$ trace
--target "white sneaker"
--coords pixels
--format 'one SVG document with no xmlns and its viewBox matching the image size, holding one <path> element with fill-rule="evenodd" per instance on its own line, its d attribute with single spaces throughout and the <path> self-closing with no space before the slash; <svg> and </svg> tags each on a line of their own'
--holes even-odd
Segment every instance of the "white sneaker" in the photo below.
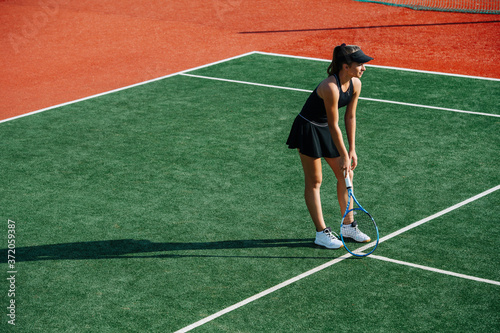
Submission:
<svg viewBox="0 0 500 333">
<path fill-rule="evenodd" d="M 357 242 L 361 242 L 364 243 L 372 241 L 370 237 L 359 230 L 356 221 L 355 221 L 350 224 L 343 224 L 341 228 L 341 232 L 343 237 L 351 238 L 352 239 Z"/>
<path fill-rule="evenodd" d="M 323 246 L 329 249 L 338 249 L 343 247 L 343 245 L 341 241 L 332 233 L 331 228 L 328 227 L 321 232 L 317 232 L 316 234 L 316 238 L 314 242 L 314 243 L 318 245 Z"/>
</svg>

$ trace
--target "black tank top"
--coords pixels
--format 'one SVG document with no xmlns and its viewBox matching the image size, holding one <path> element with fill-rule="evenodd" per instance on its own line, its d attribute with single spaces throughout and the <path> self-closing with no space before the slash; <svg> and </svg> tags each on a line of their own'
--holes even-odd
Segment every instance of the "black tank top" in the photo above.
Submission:
<svg viewBox="0 0 500 333">
<path fill-rule="evenodd" d="M 326 111 L 323 99 L 317 94 L 317 86 L 307 100 L 304 105 L 300 113 L 301 117 L 311 122 L 323 124 L 327 123 Z M 353 93 L 353 89 L 352 78 L 347 92 L 343 92 L 338 77 L 334 74 L 337 84 L 339 91 L 339 95 L 338 108 L 344 107 L 351 101 Z"/>
</svg>

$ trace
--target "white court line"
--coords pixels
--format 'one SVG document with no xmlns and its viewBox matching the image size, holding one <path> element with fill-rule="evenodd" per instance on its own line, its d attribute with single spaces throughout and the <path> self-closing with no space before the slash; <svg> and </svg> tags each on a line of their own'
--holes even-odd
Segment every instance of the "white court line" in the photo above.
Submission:
<svg viewBox="0 0 500 333">
<path fill-rule="evenodd" d="M 352 256 L 349 252 L 342 256 L 317 267 L 275 286 L 261 292 L 229 307 L 222 310 L 177 331 L 174 333 L 183 333 L 188 332 L 195 328 L 205 324 L 227 313 L 237 309 L 245 305 L 261 298 L 271 293 L 287 286 L 302 279 L 320 271 L 342 261 Z M 402 233 L 432 220 L 436 218 L 474 201 L 500 189 L 500 185 L 499 185 L 477 195 L 439 212 L 392 233 L 380 239 L 379 243 L 386 241 Z M 375 242 L 373 242 L 364 246 L 357 250 L 362 251 L 370 247 L 370 246 L 374 246 Z M 428 267 L 406 263 L 405 264 L 424 269 L 431 270 Z M 461 277 L 466 277 L 461 274 L 453 273 L 454 276 Z M 375 259 L 380 259 L 385 257 L 378 257 Z M 476 279 L 476 281 L 483 280 L 485 279 Z M 438 270 L 440 273 L 446 271 Z"/>
<path fill-rule="evenodd" d="M 211 321 L 227 313 L 237 309 L 243 306 L 267 295 L 271 293 L 287 286 L 304 278 L 322 270 L 335 264 L 343 260 L 352 256 L 350 253 L 347 253 L 342 256 L 317 267 L 299 275 L 293 278 L 283 282 L 275 286 L 261 292 L 244 300 L 203 319 L 181 329 L 173 333 L 184 333 Z"/>
<path fill-rule="evenodd" d="M 494 114 L 478 112 L 461 110 L 457 109 L 448 108 L 422 105 L 410 103 L 401 102 L 385 100 L 376 99 L 363 97 L 359 97 L 359 99 L 378 102 L 394 104 L 423 108 L 440 110 L 449 111 L 460 113 L 462 113 L 478 115 L 494 117 L 500 117 L 500 115 L 498 114 Z"/>
<path fill-rule="evenodd" d="M 401 105 L 406 106 L 440 110 L 447 111 L 477 115 L 496 117 L 500 117 L 500 115 L 478 112 L 470 111 L 448 108 L 432 106 L 409 103 L 386 100 L 376 99 L 363 97 L 359 97 L 360 100 L 364 100 L 385 103 Z M 227 79 L 212 77 L 190 74 L 184 73 L 178 74 L 180 75 L 203 79 L 213 80 L 234 83 L 265 87 L 272 88 L 295 91 L 312 93 L 312 90 L 295 88 L 273 85 L 263 84 L 245 81 Z"/>
<path fill-rule="evenodd" d="M 365 64 L 366 67 L 369 67 L 387 69 L 401 71 L 413 72 L 420 73 L 437 75 L 457 77 L 464 78 L 485 80 L 492 81 L 500 81 L 500 79 L 496 78 L 475 76 L 466 75 L 441 72 L 421 70 L 405 68 L 379 65 Z M 292 58 L 296 59 L 311 60 L 325 62 L 331 62 L 331 59 L 326 59 L 310 57 L 298 56 L 282 54 L 267 52 L 256 51 L 255 54 L 270 55 L 280 57 Z"/>
<path fill-rule="evenodd" d="M 272 88 L 286 90 L 312 93 L 312 90 L 296 88 L 281 86 L 264 84 L 245 81 L 236 80 L 219 78 L 213 77 L 204 76 L 191 74 L 182 73 L 179 75 L 203 79 L 213 80 L 218 81 L 243 84 L 257 86 Z"/>
<path fill-rule="evenodd" d="M 463 206 L 478 199 L 483 197 L 500 189 L 500 184 L 494 187 L 477 195 L 455 205 L 441 211 L 419 221 L 413 223 L 397 231 L 383 237 L 378 241 L 381 242 L 390 239 L 398 235 L 416 227 L 429 221 L 434 219 Z"/>
<path fill-rule="evenodd" d="M 375 259 L 398 264 L 412 267 L 433 272 L 461 278 L 475 281 L 480 282 L 487 283 L 500 286 L 500 282 L 492 280 L 480 278 L 468 275 L 453 272 L 416 264 L 411 263 L 398 260 L 392 259 L 385 257 L 371 254 L 369 257 Z"/>
<path fill-rule="evenodd" d="M 400 234 L 412 229 L 432 220 L 437 218 L 461 207 L 472 202 L 492 193 L 500 189 L 500 185 L 498 185 L 477 195 L 472 197 L 452 206 L 434 214 L 428 217 L 413 223 L 405 227 L 394 232 L 379 239 L 379 243 L 381 243 L 397 236 Z M 360 253 L 376 245 L 376 241 L 373 241 L 355 250 L 355 252 Z"/>
<path fill-rule="evenodd" d="M 200 69 L 232 60 L 247 56 L 255 53 L 255 51 L 254 51 L 225 59 L 193 68 L 183 71 L 167 75 L 149 80 L 141 82 L 127 86 L 104 92 L 86 97 L 41 109 L 9 118 L 4 119 L 0 120 L 0 124 L 5 122 L 35 114 L 50 110 L 69 105 L 103 96 L 124 90 L 136 87 L 150 83 L 168 78 L 184 73 Z"/>
</svg>

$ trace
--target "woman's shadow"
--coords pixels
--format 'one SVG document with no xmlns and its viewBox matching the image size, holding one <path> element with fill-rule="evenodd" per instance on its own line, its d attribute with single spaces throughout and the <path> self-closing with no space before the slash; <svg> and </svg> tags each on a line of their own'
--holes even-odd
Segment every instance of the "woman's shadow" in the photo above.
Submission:
<svg viewBox="0 0 500 333">
<path fill-rule="evenodd" d="M 112 240 L 68 243 L 23 247 L 16 248 L 14 253 L 10 252 L 15 258 L 16 263 L 24 261 L 61 260 L 99 259 L 148 258 L 169 258 L 192 257 L 233 257 L 256 258 L 286 258 L 309 259 L 332 259 L 332 256 L 319 257 L 315 256 L 283 256 L 249 255 L 246 251 L 244 256 L 234 252 L 217 253 L 210 250 L 273 248 L 285 247 L 290 248 L 316 248 L 312 239 L 273 239 L 251 240 L 242 240 L 207 242 L 178 243 L 174 242 L 153 242 L 146 240 L 122 239 L 124 240 Z M 5 264 L 8 259 L 5 255 L 0 261 Z M 2 253 L 7 253 L 8 249 L 1 249 Z M 193 251 L 193 254 L 186 254 L 186 251 Z M 178 250 L 180 253 L 171 253 Z"/>
</svg>

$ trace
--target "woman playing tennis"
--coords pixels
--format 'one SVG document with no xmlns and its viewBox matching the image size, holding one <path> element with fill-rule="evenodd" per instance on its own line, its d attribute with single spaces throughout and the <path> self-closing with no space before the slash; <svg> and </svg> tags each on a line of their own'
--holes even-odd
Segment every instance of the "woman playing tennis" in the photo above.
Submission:
<svg viewBox="0 0 500 333">
<path fill-rule="evenodd" d="M 321 157 L 325 160 L 335 174 L 337 181 L 337 196 L 342 215 L 347 209 L 347 192 L 345 182 L 345 174 L 349 172 L 351 180 L 358 161 L 355 149 L 356 119 L 356 108 L 361 89 L 361 76 L 366 69 L 364 63 L 374 59 L 364 54 L 360 47 L 343 44 L 334 48 L 333 58 L 327 70 L 329 76 L 321 82 L 311 94 L 293 124 L 286 144 L 292 149 L 298 149 L 305 177 L 305 190 L 304 194 L 307 207 L 316 228 L 316 235 L 315 244 L 331 249 L 341 248 L 343 244 L 326 225 L 323 216 L 320 195 L 320 188 L 322 181 L 322 170 Z M 371 239 L 359 230 L 351 214 L 344 219 L 342 234 L 358 242 L 367 242 Z M 344 121 L 348 146 L 347 150 L 339 124 L 339 109 L 346 106 Z"/>
</svg>

